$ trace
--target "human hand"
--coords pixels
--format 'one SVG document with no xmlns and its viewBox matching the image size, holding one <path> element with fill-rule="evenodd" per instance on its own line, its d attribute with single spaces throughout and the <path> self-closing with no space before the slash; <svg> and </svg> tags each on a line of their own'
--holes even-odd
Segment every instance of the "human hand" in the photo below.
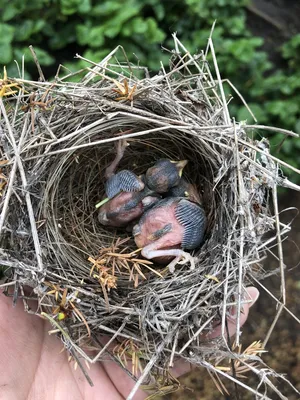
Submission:
<svg viewBox="0 0 300 400">
<path fill-rule="evenodd" d="M 49 322 L 24 312 L 22 303 L 18 302 L 16 307 L 12 309 L 12 300 L 0 293 L 0 352 L 1 356 L 0 367 L 0 400 L 42 400 L 90 400 L 102 398 L 106 400 L 124 400 L 134 386 L 133 380 L 119 367 L 111 361 L 103 363 L 97 363 L 91 367 L 89 374 L 94 384 L 94 388 L 90 386 L 79 369 L 75 370 L 69 362 L 66 352 L 61 352 L 62 344 L 55 336 L 47 334 L 50 327 Z M 248 316 L 250 306 L 257 300 L 259 292 L 253 287 L 247 289 L 249 297 L 253 302 L 244 305 L 244 311 L 241 315 L 241 326 L 245 323 Z M 175 377 L 189 371 L 190 367 L 188 363 L 181 361 L 177 361 L 173 370 Z M 235 333 L 235 320 L 228 320 L 228 329 L 231 336 Z M 220 336 L 222 327 L 218 326 L 206 339 Z M 135 400 L 145 399 L 146 394 L 140 390 L 136 395 Z"/>
</svg>

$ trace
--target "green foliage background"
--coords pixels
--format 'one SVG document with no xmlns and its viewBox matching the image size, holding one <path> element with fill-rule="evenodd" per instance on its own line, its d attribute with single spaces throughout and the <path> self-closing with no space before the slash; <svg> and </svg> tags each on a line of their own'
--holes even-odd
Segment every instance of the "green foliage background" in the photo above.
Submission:
<svg viewBox="0 0 300 400">
<path fill-rule="evenodd" d="M 300 133 L 300 34 L 291 37 L 280 49 L 283 61 L 280 69 L 274 67 L 270 61 L 267 53 L 261 50 L 263 39 L 255 36 L 246 28 L 246 7 L 250 0 L 177 0 L 172 1 L 150 0 L 105 0 L 99 1 L 81 0 L 0 0 L 1 19 L 0 26 L 0 63 L 8 67 L 9 77 L 18 76 L 18 71 L 14 59 L 20 61 L 23 54 L 25 54 L 27 73 L 36 78 L 36 71 L 29 54 L 28 45 L 33 45 L 44 70 L 49 77 L 53 76 L 59 63 L 63 64 L 74 71 L 81 67 L 81 62 L 73 58 L 76 53 L 97 62 L 119 44 L 123 45 L 131 60 L 146 64 L 154 72 L 158 69 L 160 60 L 167 66 L 169 54 L 162 50 L 162 46 L 169 49 L 173 47 L 171 33 L 176 31 L 180 39 L 190 51 L 196 53 L 205 47 L 213 21 L 218 20 L 213 37 L 214 43 L 222 76 L 229 79 L 240 91 L 253 111 L 259 123 L 287 128 Z M 281 157 L 294 166 L 300 165 L 300 140 L 288 139 L 282 144 Z M 238 120 L 247 120 L 252 123 L 251 118 L 243 106 L 232 105 L 232 111 Z M 270 141 L 275 150 L 282 140 L 282 135 L 272 134 Z"/>
</svg>

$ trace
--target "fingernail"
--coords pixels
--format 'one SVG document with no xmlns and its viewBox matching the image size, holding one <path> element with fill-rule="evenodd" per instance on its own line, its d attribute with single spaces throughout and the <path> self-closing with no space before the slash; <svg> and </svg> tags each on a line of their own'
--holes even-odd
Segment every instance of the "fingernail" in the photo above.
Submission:
<svg viewBox="0 0 300 400">
<path fill-rule="evenodd" d="M 250 304 L 249 304 L 251 308 L 254 305 L 258 298 L 259 298 L 260 294 L 259 290 L 254 287 L 251 287 L 247 288 L 247 290 L 248 294 L 251 299 L 252 300 Z"/>
</svg>

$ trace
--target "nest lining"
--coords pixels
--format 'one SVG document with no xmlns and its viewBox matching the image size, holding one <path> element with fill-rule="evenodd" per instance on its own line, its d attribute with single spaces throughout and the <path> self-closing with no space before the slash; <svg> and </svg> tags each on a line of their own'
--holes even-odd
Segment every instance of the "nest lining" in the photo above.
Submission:
<svg viewBox="0 0 300 400">
<path fill-rule="evenodd" d="M 278 218 L 276 186 L 296 187 L 278 174 L 278 161 L 269 156 L 267 141 L 255 142 L 251 136 L 252 127 L 229 120 L 222 84 L 213 78 L 204 54 L 197 56 L 175 54 L 177 62 L 167 73 L 163 68 L 158 76 L 138 78 L 143 69 L 119 62 L 117 48 L 107 59 L 91 68 L 78 84 L 68 82 L 69 75 L 52 83 L 14 80 L 23 89 L 14 97 L 1 100 L 1 129 L 2 157 L 9 161 L 5 168 L 10 178 L 2 198 L 2 211 L 0 223 L 2 245 L 1 264 L 10 268 L 6 271 L 8 282 L 15 282 L 14 301 L 23 294 L 25 285 L 34 289 L 30 295 L 38 299 L 38 311 L 52 322 L 58 334 L 80 364 L 81 358 L 94 362 L 111 357 L 131 375 L 133 371 L 120 360 L 120 352 L 110 350 L 98 336 L 112 334 L 121 349 L 125 340 L 130 340 L 141 355 L 138 362 L 142 372 L 134 390 L 146 379 L 163 375 L 176 358 L 192 359 L 194 364 L 210 366 L 211 370 L 218 373 L 212 361 L 223 356 L 227 345 L 223 340 L 214 340 L 213 345 L 204 341 L 200 333 L 212 331 L 219 320 L 226 332 L 226 317 L 234 303 L 237 308 L 237 333 L 247 283 L 264 277 L 260 264 L 268 248 L 276 244 L 281 249 L 281 238 L 290 228 L 281 224 Z M 209 222 L 203 246 L 193 252 L 197 266 L 192 272 L 187 265 L 178 265 L 173 275 L 160 266 L 150 265 L 155 270 L 160 271 L 162 278 L 143 265 L 139 266 L 145 278 L 131 266 L 128 270 L 118 264 L 119 257 L 110 256 L 108 268 L 114 268 L 114 279 L 110 290 L 107 281 L 98 281 L 90 270 L 96 266 L 89 259 L 97 260 L 100 254 L 123 252 L 127 254 L 136 249 L 130 232 L 100 226 L 95 205 L 104 195 L 104 171 L 115 155 L 115 141 L 126 138 L 129 145 L 119 166 L 141 174 L 159 158 L 189 159 L 184 176 L 198 187 Z M 130 91 L 136 86 L 130 97 L 127 92 L 120 101 L 113 89 L 125 88 L 124 77 L 128 79 Z M 100 350 L 93 360 L 85 350 L 91 346 Z M 31 96 L 34 91 L 35 98 L 46 104 L 44 108 L 35 104 Z M 262 235 L 274 229 L 270 239 L 264 240 Z M 69 308 L 69 303 L 75 305 L 77 312 Z M 279 268 L 283 274 L 283 259 Z M 272 201 L 275 213 L 269 208 Z M 175 37 L 176 46 L 182 46 Z M 66 298 L 62 306 L 63 292 Z"/>
</svg>

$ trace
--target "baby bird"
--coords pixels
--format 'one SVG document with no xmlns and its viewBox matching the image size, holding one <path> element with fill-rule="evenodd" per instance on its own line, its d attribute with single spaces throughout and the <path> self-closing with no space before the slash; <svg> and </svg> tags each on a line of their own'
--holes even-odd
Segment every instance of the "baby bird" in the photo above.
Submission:
<svg viewBox="0 0 300 400">
<path fill-rule="evenodd" d="M 117 227 L 125 227 L 131 222 L 138 218 L 150 207 L 158 201 L 161 197 L 158 193 L 166 193 L 170 188 L 179 183 L 182 171 L 187 162 L 186 160 L 177 162 L 165 159 L 158 160 L 153 167 L 148 169 L 145 176 L 139 177 L 132 172 L 127 170 L 122 170 L 115 174 L 114 172 L 124 153 L 127 143 L 119 141 L 117 148 L 117 153 L 116 157 L 112 163 L 106 170 L 106 176 L 107 180 L 105 188 L 107 199 L 99 203 L 100 211 L 98 218 L 99 222 L 103 225 Z"/>
<path fill-rule="evenodd" d="M 121 192 L 138 192 L 144 189 L 145 185 L 141 178 L 140 178 L 131 171 L 127 170 L 122 170 L 115 174 L 110 177 L 107 181 L 105 185 L 105 190 L 107 197 L 111 199 Z"/>
<path fill-rule="evenodd" d="M 149 168 L 146 173 L 145 178 L 146 185 L 152 190 L 160 194 L 167 193 L 170 189 L 178 184 L 180 180 L 182 173 L 183 168 L 185 167 L 188 161 L 184 160 L 176 162 L 168 159 L 159 159 L 154 165 L 154 166 Z"/>
<path fill-rule="evenodd" d="M 164 197 L 182 197 L 187 199 L 199 205 L 202 205 L 202 201 L 201 196 L 194 185 L 188 182 L 183 178 L 181 176 L 181 178 L 177 186 L 172 187 L 167 193 Z"/>
<path fill-rule="evenodd" d="M 122 192 L 117 195 L 101 206 L 100 211 L 98 217 L 99 222 L 104 226 L 121 227 L 126 227 L 133 221 L 140 217 L 147 209 L 160 200 L 160 195 L 158 198 L 155 194 L 150 196 L 148 192 L 142 191 L 140 192 Z"/>
<path fill-rule="evenodd" d="M 105 186 L 106 198 L 96 205 L 96 208 L 100 208 L 98 219 L 101 224 L 106 226 L 121 227 L 125 227 L 131 222 L 140 217 L 142 214 L 151 204 L 156 202 L 159 198 L 152 196 L 148 188 L 147 191 L 144 190 L 145 184 L 142 179 L 129 170 L 122 170 L 117 173 L 114 173 L 124 154 L 127 143 L 124 139 L 117 142 L 117 153 L 115 158 L 111 164 L 106 168 L 105 175 L 107 180 Z"/>
<path fill-rule="evenodd" d="M 134 226 L 133 231 L 135 242 L 138 248 L 142 248 L 141 254 L 148 259 L 154 259 L 158 262 L 166 264 L 171 258 L 175 257 L 168 266 L 171 273 L 173 273 L 176 265 L 182 257 L 184 263 L 190 261 L 192 270 L 194 267 L 194 261 L 192 256 L 182 249 L 196 249 L 202 242 L 206 225 L 206 217 L 203 209 L 198 205 L 181 197 L 169 197 L 159 201 L 151 208 L 145 212 L 138 223 Z"/>
<path fill-rule="evenodd" d="M 111 199 L 121 192 L 137 192 L 143 190 L 145 185 L 143 181 L 136 175 L 131 171 L 127 170 L 123 170 L 117 173 L 115 171 L 117 167 L 124 155 L 124 152 L 128 144 L 125 140 L 119 140 L 117 143 L 117 153 L 115 158 L 111 164 L 106 168 L 105 174 L 106 182 L 105 186 L 105 190 L 107 197 Z"/>
</svg>

